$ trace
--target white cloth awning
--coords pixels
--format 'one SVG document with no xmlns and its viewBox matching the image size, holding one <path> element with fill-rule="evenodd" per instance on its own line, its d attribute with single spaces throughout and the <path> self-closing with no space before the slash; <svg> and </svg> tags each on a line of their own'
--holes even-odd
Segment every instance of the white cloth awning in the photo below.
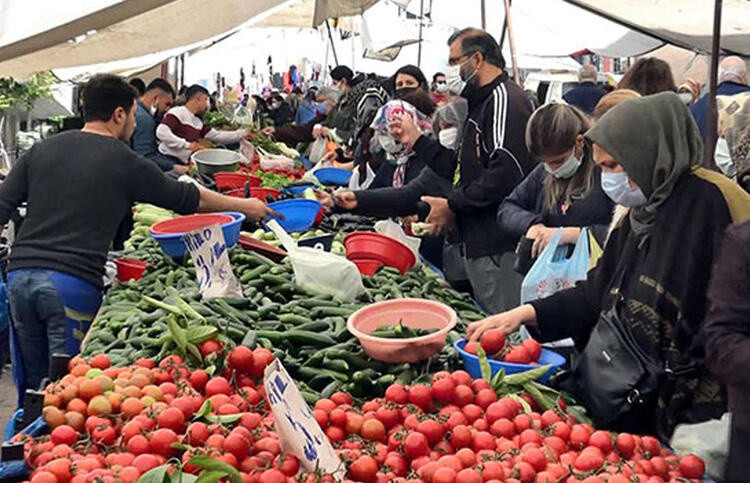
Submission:
<svg viewBox="0 0 750 483">
<path fill-rule="evenodd" d="M 15 24 L 27 26 L 32 35 L 19 39 L 19 27 L 0 38 L 5 41 L 0 46 L 0 75 L 22 78 L 31 73 L 55 68 L 88 65 L 152 54 L 193 44 L 226 33 L 259 16 L 273 14 L 276 9 L 288 3 L 281 0 L 179 0 L 126 0 L 115 3 L 106 1 L 98 2 L 105 7 L 91 12 L 91 2 L 80 2 L 88 8 L 82 12 L 75 7 L 78 2 L 60 2 L 55 0 L 22 1 L 4 2 L 0 25 Z M 67 8 L 72 9 L 68 15 L 60 14 L 57 26 L 47 21 L 42 29 L 35 28 L 37 9 L 54 3 L 59 4 L 58 13 Z M 71 13 L 83 15 L 74 18 Z"/>
<path fill-rule="evenodd" d="M 575 5 L 634 30 L 677 46 L 701 52 L 710 52 L 712 42 L 714 1 L 703 0 L 564 0 L 569 3 Z M 720 46 L 724 54 L 732 54 L 750 57 L 750 0 L 723 0 Z"/>
</svg>

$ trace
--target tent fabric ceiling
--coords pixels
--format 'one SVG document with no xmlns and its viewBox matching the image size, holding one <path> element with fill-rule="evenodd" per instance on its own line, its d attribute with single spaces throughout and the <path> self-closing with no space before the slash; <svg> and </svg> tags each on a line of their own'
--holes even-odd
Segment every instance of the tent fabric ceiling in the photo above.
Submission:
<svg viewBox="0 0 750 483">
<path fill-rule="evenodd" d="M 711 52 L 714 1 L 700 0 L 564 0 L 578 6 L 640 32 L 677 46 L 701 52 Z M 723 53 L 741 55 L 750 58 L 750 0 L 723 0 L 722 13 L 721 46 Z"/>
<path fill-rule="evenodd" d="M 284 3 L 284 0 L 213 0 L 208 3 L 202 0 L 128 0 L 105 8 L 116 22 L 107 24 L 98 11 L 53 29 L 59 43 L 8 59 L 6 52 L 13 52 L 25 39 L 0 47 L 0 71 L 3 75 L 23 78 L 31 73 L 54 68 L 93 64 L 145 55 L 183 46 L 208 39 L 231 30 L 263 13 L 272 13 L 272 9 Z M 59 40 L 63 38 L 70 39 L 86 34 L 92 30 L 97 31 L 79 42 Z M 141 12 L 143 3 L 156 7 Z M 35 37 L 45 37 L 44 31 Z"/>
</svg>

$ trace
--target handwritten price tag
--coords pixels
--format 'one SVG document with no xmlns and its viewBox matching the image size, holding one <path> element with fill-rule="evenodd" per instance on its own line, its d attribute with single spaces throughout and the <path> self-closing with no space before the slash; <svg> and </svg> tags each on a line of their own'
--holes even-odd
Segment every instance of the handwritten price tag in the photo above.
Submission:
<svg viewBox="0 0 750 483">
<path fill-rule="evenodd" d="M 242 288 L 234 274 L 228 256 L 226 244 L 221 227 L 217 224 L 184 235 L 183 239 L 194 262 L 200 290 L 204 299 L 225 297 L 242 298 Z"/>
<path fill-rule="evenodd" d="M 345 475 L 345 467 L 335 452 L 328 439 L 314 418 L 311 410 L 301 395 L 296 385 L 279 360 L 275 359 L 264 371 L 264 384 L 274 417 L 276 430 L 278 434 L 282 450 L 296 456 L 305 470 L 312 471 L 318 469 L 332 475 L 337 481 L 341 481 Z"/>
</svg>

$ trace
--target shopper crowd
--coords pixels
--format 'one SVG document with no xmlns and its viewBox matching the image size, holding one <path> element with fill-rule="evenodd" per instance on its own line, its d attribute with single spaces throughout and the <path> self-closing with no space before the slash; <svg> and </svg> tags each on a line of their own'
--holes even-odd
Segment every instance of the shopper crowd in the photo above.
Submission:
<svg viewBox="0 0 750 483">
<path fill-rule="evenodd" d="M 327 209 L 400 220 L 408 233 L 416 220 L 429 225 L 421 247 L 423 256 L 443 270 L 451 284 L 464 284 L 490 316 L 469 326 L 467 337 L 475 341 L 492 328 L 511 333 L 524 326 L 543 342 L 573 339 L 570 373 L 557 384 L 576 395 L 609 428 L 655 432 L 667 442 L 677 425 L 699 423 L 733 411 L 731 456 L 726 479 L 740 482 L 742 458 L 750 448 L 750 254 L 750 90 L 744 60 L 732 56 L 722 60 L 719 71 L 719 129 L 714 157 L 704 160 L 708 98 L 700 83 L 689 77 L 677 86 L 668 63 L 649 57 L 637 60 L 610 94 L 602 87 L 594 65 L 581 66 L 578 84 L 563 95 L 563 102 L 535 106 L 535 101 L 511 78 L 497 41 L 483 30 L 467 29 L 453 34 L 446 49 L 447 69 L 428 78 L 416 65 L 401 66 L 388 78 L 356 73 L 343 64 L 331 69 L 329 85 L 305 82 L 296 69 L 284 79 L 285 91 L 266 89 L 240 100 L 268 121 L 261 133 L 306 152 L 316 162 L 354 171 L 349 188 L 317 194 Z M 208 89 L 194 84 L 179 92 L 163 79 L 129 85 L 119 77 L 99 74 L 83 89 L 84 130 L 60 134 L 44 141 L 21 158 L 0 188 L 0 219 L 4 224 L 24 201 L 29 211 L 9 257 L 9 296 L 27 387 L 37 386 L 48 368 L 48 354 L 65 350 L 65 319 L 73 312 L 94 315 L 99 304 L 104 260 L 118 223 L 138 200 L 186 213 L 232 209 L 258 221 L 269 212 L 259 201 L 230 198 L 171 179 L 160 171 L 186 172 L 191 154 L 212 145 L 232 145 L 250 134 L 246 129 L 219 131 L 203 123 L 212 102 Z M 549 248 L 562 247 L 554 263 L 563 262 L 584 239 L 592 251 L 601 247 L 584 279 L 542 298 L 520 301 L 524 276 Z"/>
</svg>

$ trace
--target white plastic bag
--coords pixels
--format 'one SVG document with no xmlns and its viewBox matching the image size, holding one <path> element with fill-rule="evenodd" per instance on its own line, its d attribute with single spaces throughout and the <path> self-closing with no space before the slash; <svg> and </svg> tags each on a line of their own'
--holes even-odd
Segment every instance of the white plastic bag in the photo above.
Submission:
<svg viewBox="0 0 750 483">
<path fill-rule="evenodd" d="M 352 190 L 363 190 L 367 189 L 374 180 L 376 175 L 368 163 L 366 169 L 366 175 L 364 179 L 360 179 L 361 177 L 360 172 L 360 168 L 357 166 L 354 167 L 352 174 L 350 178 L 348 188 Z"/>
<path fill-rule="evenodd" d="M 260 156 L 260 166 L 262 170 L 271 170 L 275 169 L 286 170 L 294 170 L 294 161 L 284 156 L 278 155 L 264 155 L 266 154 Z"/>
<path fill-rule="evenodd" d="M 401 226 L 392 220 L 388 219 L 384 220 L 381 220 L 375 223 L 374 228 L 376 232 L 393 238 L 403 243 L 411 250 L 415 257 L 416 261 L 415 266 L 420 265 L 420 257 L 419 250 L 421 243 L 421 238 L 409 236 L 405 233 Z"/>
<path fill-rule="evenodd" d="M 725 468 L 729 451 L 732 414 L 725 412 L 719 420 L 715 419 L 696 424 L 682 424 L 677 426 L 670 441 L 670 445 L 677 454 L 692 453 L 703 459 L 706 465 L 706 475 L 717 481 L 723 481 Z"/>
<path fill-rule="evenodd" d="M 327 141 L 325 137 L 317 137 L 311 144 L 309 150 L 309 154 L 308 158 L 312 164 L 316 164 L 323 158 L 326 153 L 326 143 Z"/>
<path fill-rule="evenodd" d="M 240 154 L 245 158 L 244 163 L 248 164 L 252 163 L 255 157 L 256 152 L 255 147 L 250 141 L 246 139 L 242 139 L 240 142 Z"/>
<path fill-rule="evenodd" d="M 266 224 L 276 235 L 286 249 L 294 270 L 296 284 L 310 291 L 328 294 L 346 301 L 351 301 L 365 292 L 361 275 L 356 265 L 344 257 L 320 250 L 308 247 L 298 247 L 296 243 L 274 219 Z"/>
</svg>

